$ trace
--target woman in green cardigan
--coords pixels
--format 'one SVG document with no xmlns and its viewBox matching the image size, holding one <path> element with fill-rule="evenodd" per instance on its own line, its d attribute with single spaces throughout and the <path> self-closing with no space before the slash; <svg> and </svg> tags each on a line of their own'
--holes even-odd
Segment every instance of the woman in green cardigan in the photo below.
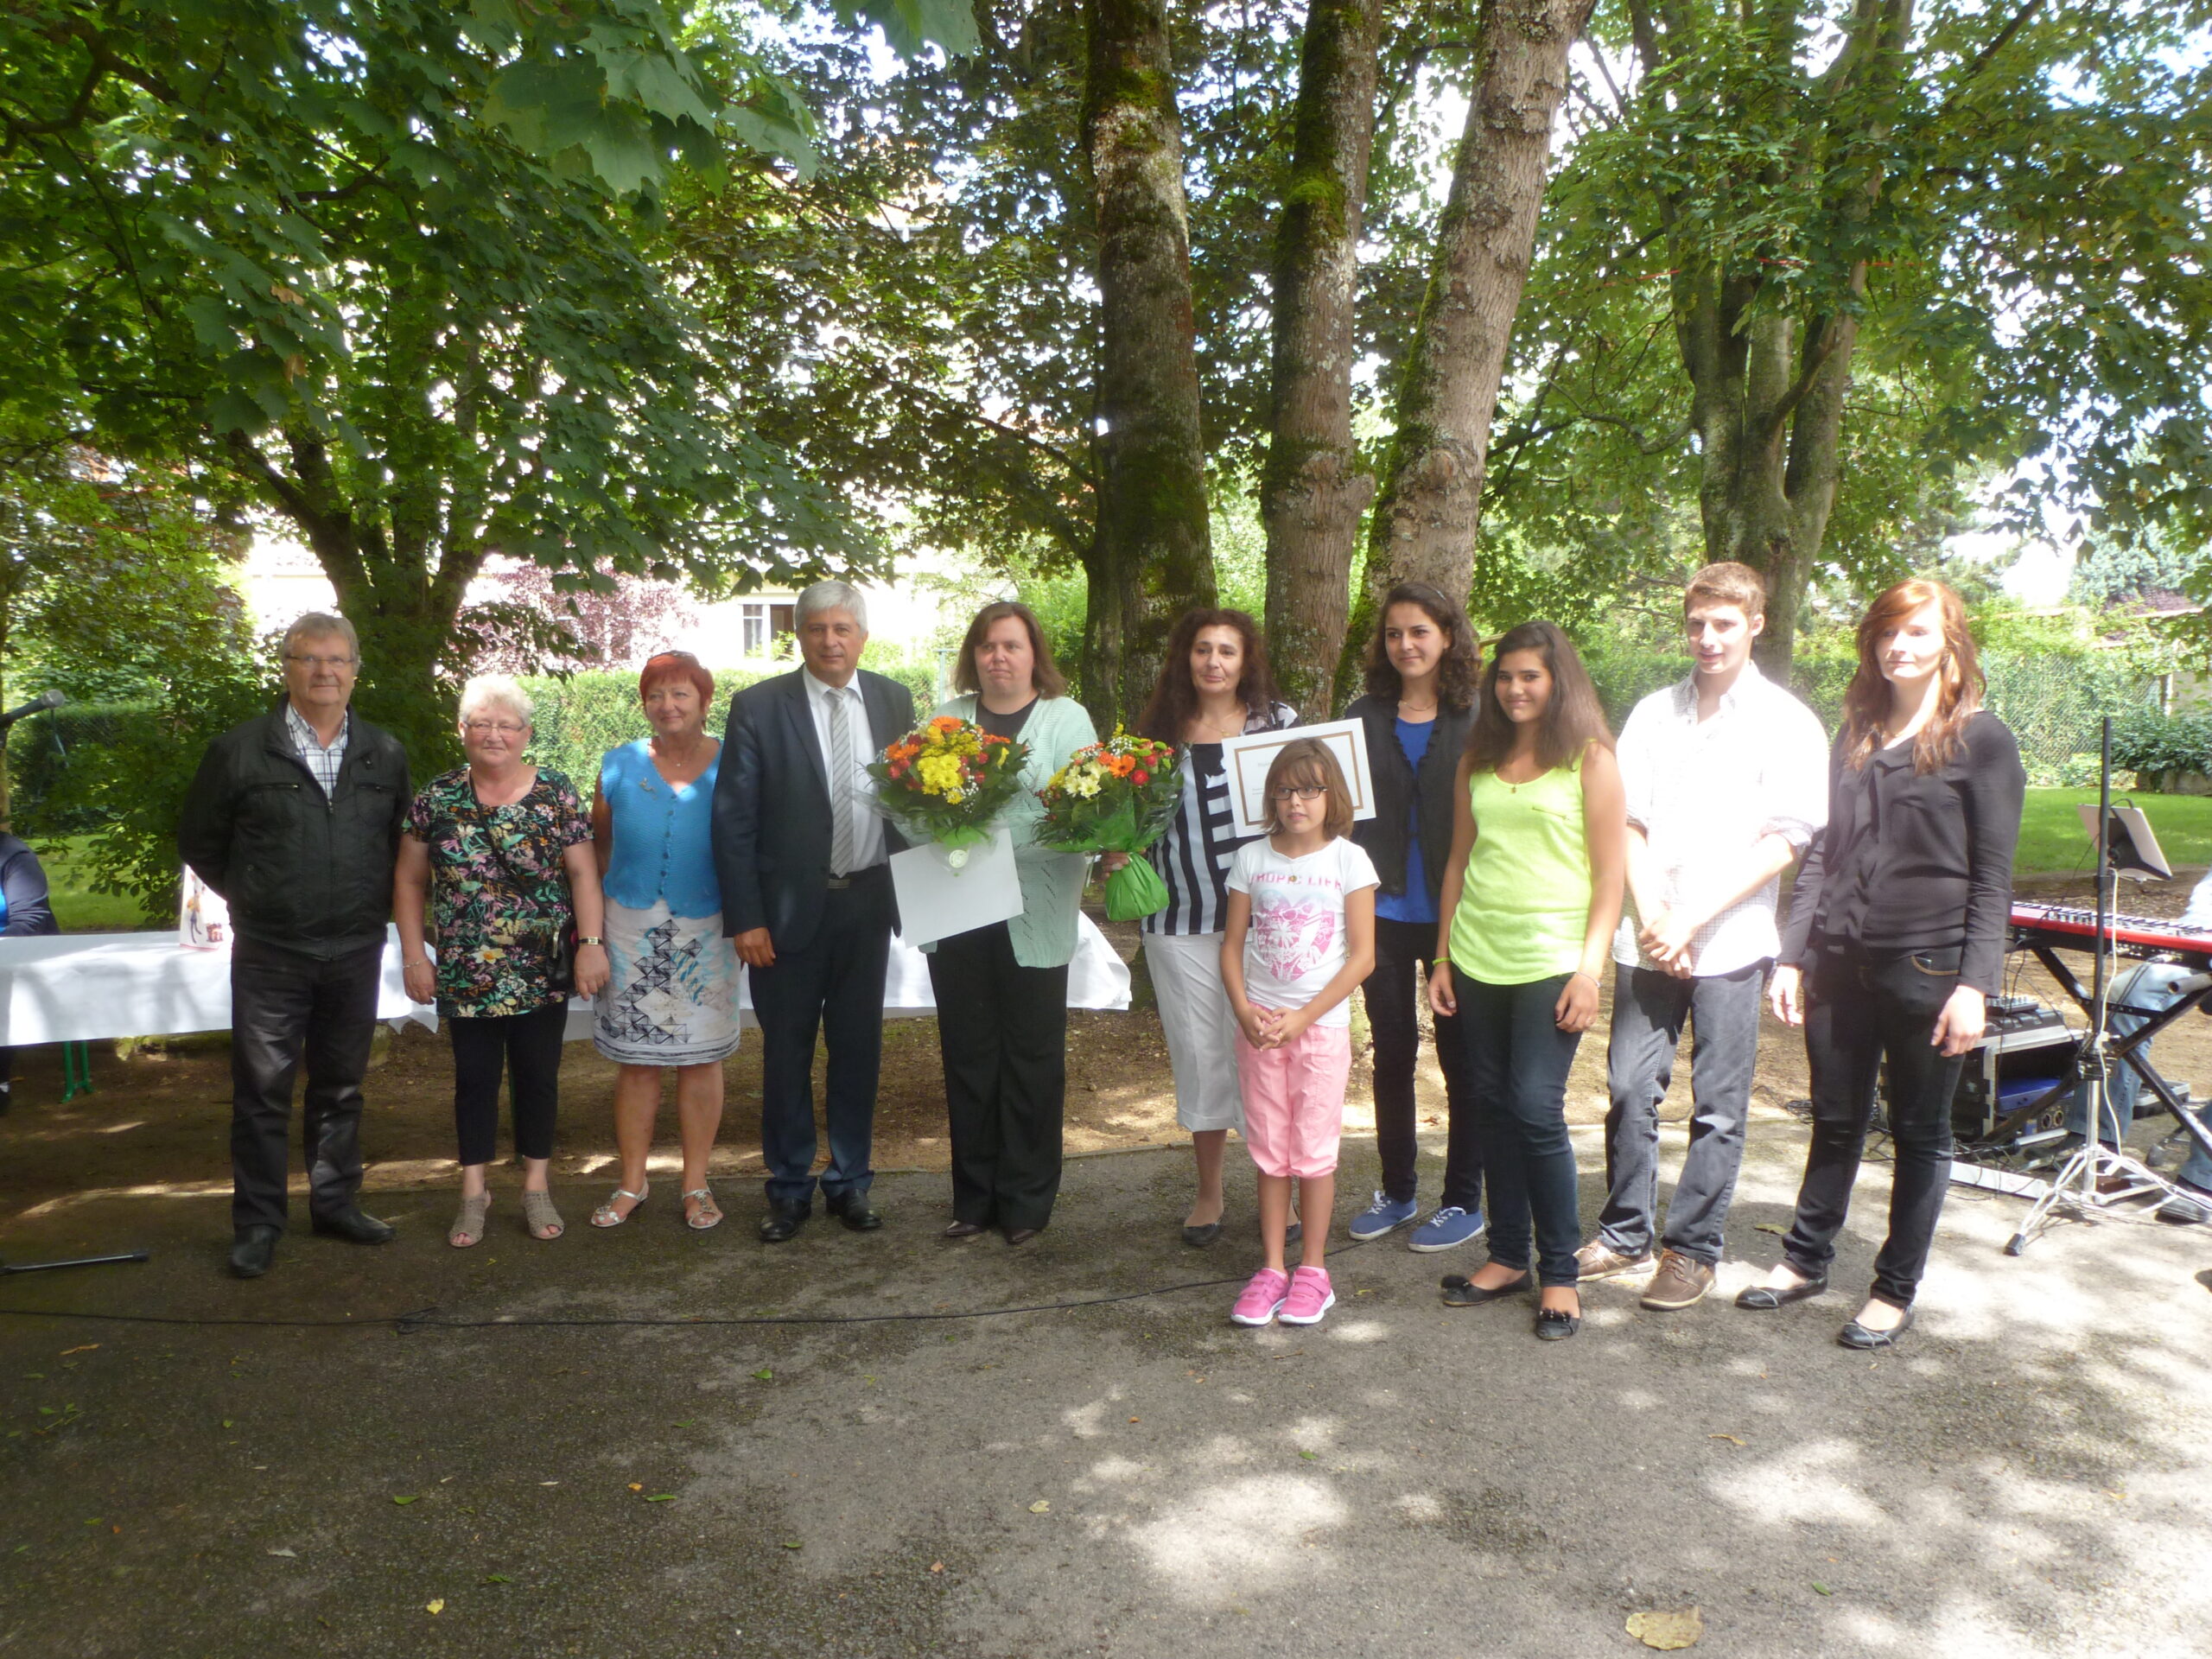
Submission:
<svg viewBox="0 0 2212 1659">
<path fill-rule="evenodd" d="M 969 1239 L 996 1225 L 1011 1246 L 1033 1239 L 1048 1223 L 1061 1178 L 1068 964 L 1074 952 L 1088 859 L 1039 848 L 1033 841 L 1044 810 L 1037 793 L 1075 752 L 1096 741 L 1096 729 L 1083 706 L 1069 696 L 1037 619 L 1025 605 L 1006 601 L 984 607 L 969 627 L 951 677 L 957 695 L 936 709 L 1027 746 L 1021 791 L 1001 820 L 1011 831 L 1024 909 L 1010 919 L 939 940 L 930 956 L 949 1115 L 956 1215 L 944 1236 Z"/>
</svg>

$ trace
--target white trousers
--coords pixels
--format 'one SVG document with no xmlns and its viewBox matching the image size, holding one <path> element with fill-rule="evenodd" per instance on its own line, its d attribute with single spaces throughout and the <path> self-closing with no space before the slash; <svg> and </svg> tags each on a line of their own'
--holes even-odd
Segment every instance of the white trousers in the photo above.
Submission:
<svg viewBox="0 0 2212 1659">
<path fill-rule="evenodd" d="M 1145 954 L 1172 1062 L 1179 1125 L 1192 1132 L 1244 1128 L 1234 1041 L 1237 1027 L 1220 974 L 1221 933 L 1185 936 L 1151 934 L 1144 936 Z"/>
</svg>

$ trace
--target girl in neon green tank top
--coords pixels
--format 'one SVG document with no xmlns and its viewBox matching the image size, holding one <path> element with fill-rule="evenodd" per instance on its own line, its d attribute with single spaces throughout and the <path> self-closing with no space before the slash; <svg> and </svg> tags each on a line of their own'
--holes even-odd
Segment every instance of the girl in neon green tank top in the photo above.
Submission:
<svg viewBox="0 0 2212 1659">
<path fill-rule="evenodd" d="M 1488 1179 L 1490 1261 L 1471 1276 L 1446 1278 L 1444 1300 L 1453 1306 L 1479 1305 L 1540 1286 L 1535 1335 L 1549 1340 L 1572 1336 L 1580 1326 L 1576 1251 L 1581 1241 L 1573 1155 L 1564 1118 L 1565 1082 L 1581 1035 L 1598 1015 L 1600 981 L 1622 905 L 1626 834 L 1624 793 L 1601 705 L 1571 643 L 1554 624 L 1539 621 L 1520 625 L 1500 639 L 1483 679 L 1475 722 L 1458 770 L 1454 836 L 1440 897 L 1439 944 L 1428 993 L 1436 1013 L 1458 1016 Z"/>
</svg>

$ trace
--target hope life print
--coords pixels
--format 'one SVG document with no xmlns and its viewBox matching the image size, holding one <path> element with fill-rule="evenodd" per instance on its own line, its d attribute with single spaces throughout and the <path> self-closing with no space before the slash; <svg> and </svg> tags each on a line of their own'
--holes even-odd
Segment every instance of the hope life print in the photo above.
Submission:
<svg viewBox="0 0 2212 1659">
<path fill-rule="evenodd" d="M 1261 906 L 1253 920 L 1253 947 L 1271 976 L 1279 982 L 1290 984 L 1313 971 L 1325 960 L 1336 938 L 1338 910 L 1309 899 Z"/>
</svg>

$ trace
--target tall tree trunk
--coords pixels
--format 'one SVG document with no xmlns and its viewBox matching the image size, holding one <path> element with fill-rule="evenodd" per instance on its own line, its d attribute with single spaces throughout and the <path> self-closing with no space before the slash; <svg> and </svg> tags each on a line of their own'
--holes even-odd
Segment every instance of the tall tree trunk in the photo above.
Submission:
<svg viewBox="0 0 2212 1659">
<path fill-rule="evenodd" d="M 1287 699 L 1312 718 L 1328 714 L 1334 664 L 1343 650 L 1359 520 L 1374 492 L 1374 480 L 1358 471 L 1351 421 L 1358 245 L 1367 191 L 1375 118 L 1379 0 L 1311 0 L 1306 18 L 1294 123 L 1293 156 L 1274 262 L 1272 411 L 1260 501 L 1267 537 L 1266 630 L 1277 681 Z"/>
<path fill-rule="evenodd" d="M 1478 24 L 1474 84 L 1416 334 L 1398 391 L 1395 429 L 1379 504 L 1370 527 L 1367 572 L 1338 671 L 1340 693 L 1356 683 L 1360 650 L 1382 596 L 1395 582 L 1421 579 L 1459 599 L 1470 588 L 1491 429 L 1512 328 L 1532 260 L 1536 223 L 1546 185 L 1553 123 L 1567 86 L 1567 53 L 1588 21 L 1594 0 L 1484 0 Z"/>
<path fill-rule="evenodd" d="M 1913 0 L 1859 0 L 1827 69 L 1807 80 L 1787 175 L 1822 206 L 1805 239 L 1815 265 L 1840 274 L 1818 302 L 1795 313 L 1765 295 L 1767 264 L 1738 251 L 1715 252 L 1713 230 L 1677 196 L 1663 197 L 1679 346 L 1692 389 L 1692 419 L 1700 448 L 1700 509 L 1707 558 L 1738 561 L 1761 572 L 1769 588 L 1766 625 L 1755 650 L 1763 669 L 1787 680 L 1804 592 L 1819 566 L 1840 480 L 1845 406 L 1868 273 L 1866 231 L 1883 183 L 1882 155 L 1904 73 Z M 1689 52 L 1713 49 L 1687 11 L 1652 13 L 1631 0 L 1637 41 L 1648 73 Z M 1768 13 L 1769 85 L 1791 72 L 1805 23 L 1786 2 Z M 1777 106 L 1765 123 L 1770 130 L 1789 119 L 1789 111 Z M 1740 113 L 1714 109 L 1714 120 Z"/>
<path fill-rule="evenodd" d="M 1187 214 L 1165 0 L 1087 0 L 1090 41 L 1083 135 L 1096 202 L 1101 331 L 1096 430 L 1097 502 L 1094 544 L 1084 563 L 1089 584 L 1084 668 L 1087 701 L 1102 728 L 1141 709 L 1160 671 L 1168 631 L 1184 609 L 1215 602 L 1190 278 Z"/>
</svg>

